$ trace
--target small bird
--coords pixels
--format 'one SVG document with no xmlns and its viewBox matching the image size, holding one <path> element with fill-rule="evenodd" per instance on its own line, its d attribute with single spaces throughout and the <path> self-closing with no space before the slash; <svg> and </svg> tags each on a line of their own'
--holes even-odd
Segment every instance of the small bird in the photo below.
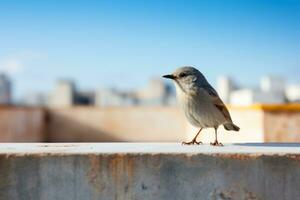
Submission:
<svg viewBox="0 0 300 200">
<path fill-rule="evenodd" d="M 208 82 L 204 76 L 200 71 L 195 68 L 189 66 L 185 66 L 178 69 L 170 75 L 163 75 L 164 78 L 172 79 L 174 81 L 176 88 L 177 98 L 184 112 L 186 117 L 191 124 L 196 127 L 200 128 L 193 140 L 188 142 L 181 143 L 187 145 L 202 144 L 202 142 L 197 142 L 197 138 L 202 130 L 205 128 L 215 128 L 215 141 L 210 145 L 217 146 L 223 146 L 223 144 L 218 142 L 217 135 L 218 126 L 223 125 L 226 130 L 231 131 L 238 131 L 241 129 L 233 123 L 230 115 L 226 107 L 215 90 Z"/>
</svg>

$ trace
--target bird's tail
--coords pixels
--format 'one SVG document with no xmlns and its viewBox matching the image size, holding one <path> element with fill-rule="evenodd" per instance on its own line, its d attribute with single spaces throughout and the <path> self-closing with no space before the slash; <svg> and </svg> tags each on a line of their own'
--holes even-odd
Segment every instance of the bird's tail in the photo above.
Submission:
<svg viewBox="0 0 300 200">
<path fill-rule="evenodd" d="M 224 123 L 224 128 L 229 131 L 231 130 L 235 131 L 239 131 L 241 129 L 239 127 L 232 123 L 226 123 L 225 125 Z"/>
</svg>

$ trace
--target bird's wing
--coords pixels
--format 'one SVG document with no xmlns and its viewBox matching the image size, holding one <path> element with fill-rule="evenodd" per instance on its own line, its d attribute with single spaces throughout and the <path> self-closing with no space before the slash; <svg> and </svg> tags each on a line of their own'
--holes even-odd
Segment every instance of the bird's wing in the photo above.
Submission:
<svg viewBox="0 0 300 200">
<path fill-rule="evenodd" d="M 210 86 L 211 87 L 204 88 L 204 89 L 207 93 L 213 103 L 217 108 L 224 116 L 228 122 L 232 122 L 232 120 L 230 114 L 228 110 L 220 98 L 215 90 Z"/>
</svg>

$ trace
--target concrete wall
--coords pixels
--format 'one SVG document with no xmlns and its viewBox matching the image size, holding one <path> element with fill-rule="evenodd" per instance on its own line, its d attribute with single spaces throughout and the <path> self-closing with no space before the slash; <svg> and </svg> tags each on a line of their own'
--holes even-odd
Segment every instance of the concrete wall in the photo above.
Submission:
<svg viewBox="0 0 300 200">
<path fill-rule="evenodd" d="M 106 141 L 151 142 L 179 142 L 189 140 L 194 137 L 198 129 L 190 125 L 185 118 L 184 114 L 176 107 L 134 107 L 120 108 L 116 107 L 106 108 L 82 107 L 71 107 L 73 108 L 55 109 L 49 109 L 48 114 L 48 141 L 53 142 L 85 142 Z M 232 107 L 230 110 L 233 121 L 242 128 L 240 132 L 229 132 L 220 127 L 219 131 L 219 140 L 224 143 L 239 142 L 264 142 L 265 137 L 264 112 L 262 109 L 254 109 L 247 107 L 240 108 Z M 214 129 L 206 129 L 201 134 L 199 138 L 202 142 L 208 143 L 214 140 Z"/>
<path fill-rule="evenodd" d="M 264 105 L 256 104 L 258 105 L 235 107 L 229 107 L 230 112 L 234 123 L 238 125 L 242 129 L 238 132 L 229 132 L 221 128 L 219 131 L 219 137 L 220 141 L 227 142 L 296 142 L 300 142 L 300 104 L 291 104 L 269 105 Z M 206 130 L 203 135 L 201 139 L 205 142 L 213 141 L 214 137 L 214 130 Z M 193 128 L 189 133 L 189 138 L 192 138 L 196 130 Z"/>
<path fill-rule="evenodd" d="M 0 142 L 36 142 L 40 141 L 59 142 L 103 142 L 116 141 L 139 142 L 180 142 L 185 140 L 189 140 L 195 135 L 198 130 L 190 125 L 185 118 L 183 113 L 176 107 L 116 107 L 106 108 L 84 107 L 54 108 L 45 110 L 37 108 L 0 107 Z M 300 104 L 290 105 L 276 105 L 272 106 L 262 105 L 257 105 L 245 107 L 229 107 L 233 121 L 241 128 L 240 132 L 226 132 L 222 126 L 219 130 L 219 140 L 224 143 L 239 142 L 300 142 Z M 208 129 L 203 131 L 199 138 L 203 142 L 207 143 L 214 140 L 214 129 Z M 45 123 L 45 114 L 47 120 Z"/>
<path fill-rule="evenodd" d="M 294 108 L 295 109 L 284 109 L 286 110 L 279 109 L 281 110 L 275 109 L 269 109 L 265 110 L 264 115 L 264 125 L 265 139 L 263 139 L 267 142 L 275 142 L 279 141 L 292 142 L 300 142 L 300 111 L 298 109 Z"/>
<path fill-rule="evenodd" d="M 3 142 L 40 142 L 45 140 L 45 114 L 44 110 L 39 108 L 34 108 L 16 107 L 0 106 L 0 141 Z"/>
<path fill-rule="evenodd" d="M 47 129 L 48 141 L 55 142 L 93 142 L 100 141 L 104 142 L 121 141 L 129 142 L 140 141 L 181 141 L 185 136 L 187 125 L 183 116 L 178 109 L 170 108 L 148 107 L 140 107 L 122 108 L 114 107 L 101 109 L 93 107 L 73 107 L 75 108 L 53 109 L 48 110 L 48 124 Z"/>
<path fill-rule="evenodd" d="M 114 107 L 108 108 L 80 107 L 72 107 L 74 108 L 54 109 L 48 110 L 48 141 L 55 142 L 93 142 L 100 141 L 105 142 L 116 141 L 139 142 L 180 142 L 185 140 L 189 140 L 194 137 L 198 129 L 190 125 L 185 118 L 184 114 L 177 107 L 134 107 L 122 108 Z M 254 110 L 230 109 L 233 121 L 241 127 L 241 132 L 227 132 L 222 126 L 219 130 L 219 139 L 223 142 L 264 142 L 264 113 L 260 110 Z M 214 141 L 214 129 L 207 129 L 200 135 L 199 139 L 206 143 Z"/>
<path fill-rule="evenodd" d="M 289 142 L 300 142 L 300 111 L 299 113 L 291 112 L 266 112 L 265 115 L 265 141 L 270 142 L 282 141 Z"/>
<path fill-rule="evenodd" d="M 300 146 L 283 144 L 279 146 L 271 146 L 260 144 L 253 144 L 226 146 L 222 148 L 206 146 L 186 147 L 176 144 L 60 144 L 34 144 L 23 146 L 13 144 L 0 147 L 0 199 L 21 200 L 25 199 L 36 200 L 80 200 L 84 199 L 95 200 L 191 200 L 203 199 L 208 200 L 280 200 L 299 199 L 300 193 Z"/>
<path fill-rule="evenodd" d="M 241 128 L 239 132 L 229 131 L 225 130 L 222 125 L 218 130 L 218 139 L 223 143 L 230 143 L 235 142 L 233 143 L 244 142 L 264 142 L 264 111 L 260 110 L 244 108 L 243 109 L 239 108 L 230 108 L 229 111 L 230 111 L 233 122 Z M 215 138 L 214 129 L 212 128 L 203 130 L 199 138 L 202 142 L 207 143 L 213 142 Z M 199 129 L 195 128 L 188 124 L 189 128 L 187 132 L 186 140 L 191 140 L 195 135 L 198 130 Z"/>
</svg>

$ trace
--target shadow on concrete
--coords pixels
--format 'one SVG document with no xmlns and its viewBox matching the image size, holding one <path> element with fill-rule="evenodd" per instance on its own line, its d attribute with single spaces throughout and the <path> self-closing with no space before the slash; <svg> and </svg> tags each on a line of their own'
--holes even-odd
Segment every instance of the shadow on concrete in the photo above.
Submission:
<svg viewBox="0 0 300 200">
<path fill-rule="evenodd" d="M 46 125 L 47 123 L 46 132 L 46 142 L 124 142 L 120 139 L 107 132 L 96 127 L 92 127 L 91 125 L 84 123 L 80 122 L 79 120 L 75 120 L 71 118 L 58 113 L 47 113 L 47 120 Z"/>
<path fill-rule="evenodd" d="M 300 143 L 237 143 L 233 145 L 240 146 L 245 146 L 260 147 L 292 147 L 290 148 L 295 147 L 300 147 Z"/>
</svg>

